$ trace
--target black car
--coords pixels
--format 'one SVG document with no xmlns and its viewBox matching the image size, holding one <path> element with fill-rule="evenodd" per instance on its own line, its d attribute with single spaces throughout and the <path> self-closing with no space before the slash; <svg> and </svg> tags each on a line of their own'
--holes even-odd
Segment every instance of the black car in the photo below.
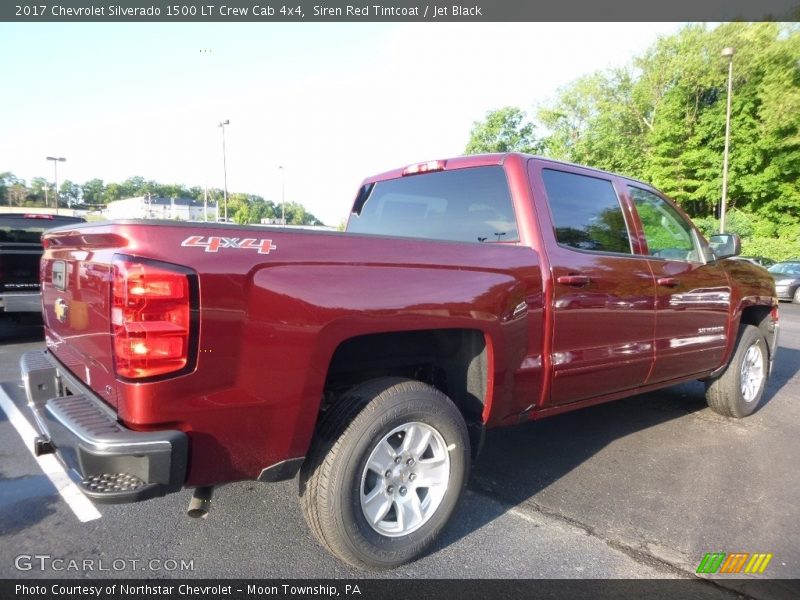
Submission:
<svg viewBox="0 0 800 600">
<path fill-rule="evenodd" d="M 786 261 L 780 262 L 770 267 L 768 270 L 772 275 L 776 283 L 776 289 L 779 300 L 790 301 L 800 305 L 800 259 L 793 259 Z"/>
<path fill-rule="evenodd" d="M 68 216 L 44 214 L 0 213 L 0 313 L 41 312 L 41 302 L 39 276 L 39 264 L 43 251 L 41 236 L 44 231 L 58 227 L 86 222 L 83 218 Z"/>
</svg>

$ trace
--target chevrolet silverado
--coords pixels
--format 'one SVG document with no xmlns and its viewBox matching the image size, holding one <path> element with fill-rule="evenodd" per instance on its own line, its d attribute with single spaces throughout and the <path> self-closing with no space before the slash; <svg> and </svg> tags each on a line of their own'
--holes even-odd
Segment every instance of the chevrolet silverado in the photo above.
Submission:
<svg viewBox="0 0 800 600">
<path fill-rule="evenodd" d="M 337 557 L 357 567 L 390 568 L 414 559 L 427 549 L 453 513 L 486 429 L 529 421 L 692 380 L 704 380 L 711 409 L 734 419 L 753 413 L 761 400 L 777 347 L 778 303 L 773 279 L 762 268 L 737 259 L 738 237 L 724 234 L 706 240 L 681 209 L 650 185 L 612 173 L 513 152 L 419 163 L 365 179 L 357 193 L 345 234 L 223 224 L 120 221 L 65 227 L 46 233 L 41 272 L 46 349 L 25 354 L 21 366 L 30 406 L 40 432 L 34 451 L 57 454 L 88 496 L 97 502 L 134 502 L 194 487 L 190 515 L 206 515 L 213 486 L 240 480 L 278 481 L 297 477 L 304 515 L 319 541 Z"/>
</svg>

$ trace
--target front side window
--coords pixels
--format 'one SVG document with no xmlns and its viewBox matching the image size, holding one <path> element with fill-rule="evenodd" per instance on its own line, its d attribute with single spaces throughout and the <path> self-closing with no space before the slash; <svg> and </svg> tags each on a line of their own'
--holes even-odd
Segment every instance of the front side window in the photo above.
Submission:
<svg viewBox="0 0 800 600">
<path fill-rule="evenodd" d="M 544 169 L 542 175 L 553 218 L 557 241 L 561 245 L 582 250 L 632 254 L 630 238 L 621 206 L 611 181 L 604 179 L 549 169 Z"/>
<path fill-rule="evenodd" d="M 643 227 L 649 255 L 662 258 L 700 262 L 700 255 L 694 230 L 688 222 L 666 201 L 652 192 L 632 186 L 628 186 L 629 193 L 635 205 Z"/>
<path fill-rule="evenodd" d="M 517 225 L 507 181 L 502 166 L 489 166 L 427 173 L 379 182 L 363 190 L 356 202 L 347 227 L 347 232 L 480 243 L 519 242 Z"/>
</svg>

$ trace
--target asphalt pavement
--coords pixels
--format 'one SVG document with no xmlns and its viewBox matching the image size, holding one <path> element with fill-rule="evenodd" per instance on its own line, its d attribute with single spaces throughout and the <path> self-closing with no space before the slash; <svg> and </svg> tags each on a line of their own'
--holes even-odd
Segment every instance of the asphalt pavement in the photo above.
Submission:
<svg viewBox="0 0 800 600">
<path fill-rule="evenodd" d="M 76 577 L 321 578 L 697 578 L 696 568 L 706 552 L 772 552 L 773 558 L 763 575 L 732 579 L 720 574 L 698 580 L 698 595 L 711 598 L 766 597 L 752 582 L 759 578 L 779 579 L 768 593 L 770 598 L 797 598 L 800 573 L 800 511 L 797 506 L 800 477 L 797 461 L 800 445 L 800 306 L 781 304 L 780 352 L 760 411 L 743 420 L 725 419 L 706 407 L 701 383 L 692 383 L 488 434 L 483 455 L 475 466 L 466 495 L 441 539 L 427 557 L 385 573 L 362 573 L 340 564 L 318 545 L 304 522 L 297 499 L 297 480 L 271 485 L 247 481 L 217 488 L 210 517 L 197 520 L 184 516 L 191 494 L 187 491 L 139 504 L 98 507 L 103 517 L 83 523 L 78 520 L 40 469 L 4 413 L 0 410 L 0 578 Z M 7 395 L 24 407 L 17 362 L 24 351 L 42 347 L 40 322 L 13 323 L 3 319 L 0 323 L 0 381 Z M 84 560 L 77 570 L 54 568 L 54 558 Z M 23 557 L 46 554 L 37 562 Z"/>
</svg>

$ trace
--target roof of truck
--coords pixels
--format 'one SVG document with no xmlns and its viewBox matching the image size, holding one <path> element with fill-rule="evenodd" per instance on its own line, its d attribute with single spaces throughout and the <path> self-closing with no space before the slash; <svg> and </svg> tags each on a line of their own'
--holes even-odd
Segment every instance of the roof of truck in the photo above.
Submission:
<svg viewBox="0 0 800 600">
<path fill-rule="evenodd" d="M 475 167 L 502 165 L 510 157 L 515 156 L 524 159 L 533 159 L 541 161 L 586 169 L 605 175 L 610 175 L 622 178 L 649 187 L 653 187 L 650 183 L 622 174 L 604 170 L 589 166 L 560 160 L 549 157 L 517 152 L 508 152 L 504 153 L 491 153 L 459 156 L 428 161 L 423 161 L 374 175 L 365 179 L 361 185 L 373 183 L 402 177 L 410 167 L 432 163 L 445 163 L 444 170 L 448 170 Z"/>
</svg>

